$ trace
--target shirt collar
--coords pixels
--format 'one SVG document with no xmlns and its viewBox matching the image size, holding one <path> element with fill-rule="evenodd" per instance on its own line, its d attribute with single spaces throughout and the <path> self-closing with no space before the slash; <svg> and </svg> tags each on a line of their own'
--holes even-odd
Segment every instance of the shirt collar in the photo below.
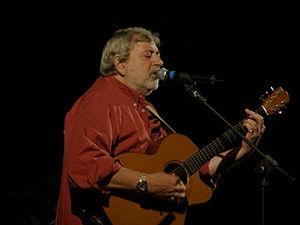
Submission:
<svg viewBox="0 0 300 225">
<path fill-rule="evenodd" d="M 110 80 L 113 84 L 121 90 L 123 94 L 127 96 L 131 99 L 132 99 L 133 103 L 137 103 L 135 105 L 137 108 L 141 103 L 144 107 L 146 104 L 146 102 L 145 95 L 131 88 L 124 84 L 116 78 L 116 75 L 113 75 L 109 76 L 105 76 L 102 78 Z"/>
</svg>

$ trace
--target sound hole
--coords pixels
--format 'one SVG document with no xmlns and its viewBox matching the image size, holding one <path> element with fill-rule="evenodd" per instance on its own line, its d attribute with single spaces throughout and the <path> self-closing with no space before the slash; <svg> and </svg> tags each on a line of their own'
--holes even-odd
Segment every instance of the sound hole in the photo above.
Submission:
<svg viewBox="0 0 300 225">
<path fill-rule="evenodd" d="M 187 172 L 183 166 L 182 166 L 180 162 L 174 161 L 172 161 L 167 163 L 164 169 L 164 172 L 169 173 L 173 173 L 178 176 L 185 185 L 187 184 L 188 180 L 188 176 Z"/>
</svg>

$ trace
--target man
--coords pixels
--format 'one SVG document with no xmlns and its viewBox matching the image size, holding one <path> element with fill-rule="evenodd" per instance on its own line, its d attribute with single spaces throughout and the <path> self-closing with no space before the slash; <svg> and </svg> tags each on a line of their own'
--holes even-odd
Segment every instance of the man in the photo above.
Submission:
<svg viewBox="0 0 300 225">
<path fill-rule="evenodd" d="M 156 149 L 160 142 L 169 134 L 171 129 L 161 120 L 153 106 L 144 98 L 159 87 L 159 82 L 156 73 L 163 64 L 158 47 L 160 43 L 158 35 L 140 27 L 117 30 L 105 45 L 102 55 L 100 70 L 102 74 L 85 94 L 80 97 L 66 116 L 65 123 L 65 146 L 60 195 L 57 210 L 56 225 L 79 225 L 92 220 L 91 216 L 84 208 L 94 208 L 90 205 L 95 206 L 95 193 L 109 197 L 112 191 L 124 191 L 134 195 L 135 193 L 148 195 L 158 199 L 171 199 L 185 197 L 186 187 L 177 175 L 160 172 L 146 174 L 142 171 L 137 171 L 123 165 L 117 156 L 124 152 L 147 153 Z M 248 132 L 246 136 L 249 140 L 256 141 L 264 131 L 263 118 L 252 111 L 246 110 L 248 117 L 243 124 Z M 200 169 L 201 173 L 214 176 L 219 164 L 227 158 L 215 156 Z M 250 148 L 244 141 L 240 148 L 223 152 L 223 156 L 227 155 L 233 161 L 238 160 L 250 152 Z"/>
</svg>

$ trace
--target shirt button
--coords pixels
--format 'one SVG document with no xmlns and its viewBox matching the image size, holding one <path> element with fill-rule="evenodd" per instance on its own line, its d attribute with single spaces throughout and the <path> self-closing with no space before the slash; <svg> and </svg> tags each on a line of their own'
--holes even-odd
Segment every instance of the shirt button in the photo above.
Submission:
<svg viewBox="0 0 300 225">
<path fill-rule="evenodd" d="M 135 103 L 132 105 L 136 107 L 137 105 L 137 103 Z"/>
<path fill-rule="evenodd" d="M 145 109 L 140 110 L 143 112 L 145 112 Z"/>
</svg>

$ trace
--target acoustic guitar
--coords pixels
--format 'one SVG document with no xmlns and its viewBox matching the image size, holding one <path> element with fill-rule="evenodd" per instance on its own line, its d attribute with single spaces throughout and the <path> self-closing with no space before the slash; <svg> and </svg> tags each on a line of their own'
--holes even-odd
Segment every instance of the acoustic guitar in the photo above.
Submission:
<svg viewBox="0 0 300 225">
<path fill-rule="evenodd" d="M 155 199 L 144 194 L 120 192 L 113 192 L 108 204 L 102 207 L 101 211 L 105 213 L 113 225 L 183 225 L 185 218 L 186 208 L 191 205 L 207 202 L 212 197 L 212 189 L 201 180 L 198 175 L 199 168 L 215 156 L 229 148 L 234 146 L 240 139 L 237 134 L 230 129 L 214 140 L 201 150 L 187 137 L 181 134 L 173 134 L 164 138 L 156 152 L 151 154 L 125 153 L 118 156 L 118 157 L 126 167 L 146 173 L 153 173 L 163 171 L 177 175 L 183 182 L 187 186 L 186 197 L 171 201 L 169 200 Z M 263 116 L 271 115 L 281 110 L 289 101 L 289 96 L 286 91 L 279 87 L 262 100 L 261 106 L 256 112 Z M 238 131 L 244 134 L 246 133 L 241 121 L 234 126 Z"/>
</svg>

